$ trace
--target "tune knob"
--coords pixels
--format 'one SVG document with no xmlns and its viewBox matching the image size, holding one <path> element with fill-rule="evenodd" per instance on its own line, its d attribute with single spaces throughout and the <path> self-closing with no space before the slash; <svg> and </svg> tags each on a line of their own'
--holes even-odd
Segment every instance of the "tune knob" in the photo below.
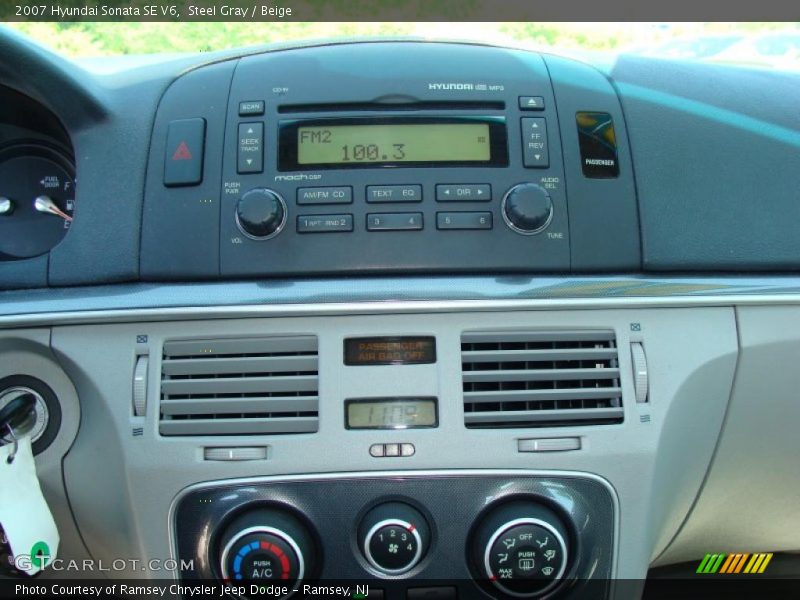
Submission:
<svg viewBox="0 0 800 600">
<path fill-rule="evenodd" d="M 315 558 L 315 545 L 309 531 L 298 518 L 285 509 L 268 507 L 251 510 L 239 516 L 226 528 L 220 540 L 219 564 L 223 581 L 233 584 L 277 582 L 290 588 L 295 587 L 311 572 Z"/>
<path fill-rule="evenodd" d="M 362 551 L 368 563 L 381 574 L 390 575 L 400 575 L 413 569 L 424 557 L 430 542 L 430 532 L 427 522 L 421 513 L 407 504 L 399 502 L 390 502 L 375 507 L 365 515 L 359 528 L 359 538 Z"/>
<path fill-rule="evenodd" d="M 568 562 L 568 533 L 564 524 L 554 511 L 534 501 L 518 500 L 503 505 L 492 510 L 480 523 L 473 539 L 473 561 L 483 583 L 490 585 L 508 595 L 523 598 L 532 598 L 546 594 L 558 585 L 566 570 Z"/>
<path fill-rule="evenodd" d="M 252 239 L 261 240 L 269 239 L 277 235 L 284 227 L 286 220 L 286 205 L 283 199 L 274 191 L 264 188 L 256 188 L 250 190 L 241 196 L 237 204 L 235 217 L 237 225 L 244 235 Z"/>
<path fill-rule="evenodd" d="M 535 184 L 529 183 L 514 185 L 505 195 L 502 202 L 502 212 L 504 220 L 510 228 L 520 234 L 529 235 L 538 233 L 548 226 L 553 216 L 553 206 L 551 198 L 545 189 Z"/>
</svg>

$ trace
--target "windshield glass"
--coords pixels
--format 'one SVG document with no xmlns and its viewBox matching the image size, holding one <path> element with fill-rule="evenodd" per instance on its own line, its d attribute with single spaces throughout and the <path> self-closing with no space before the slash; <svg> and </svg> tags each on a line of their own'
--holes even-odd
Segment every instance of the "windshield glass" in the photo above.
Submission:
<svg viewBox="0 0 800 600">
<path fill-rule="evenodd" d="M 463 39 L 584 56 L 631 53 L 660 58 L 694 60 L 762 68 L 800 70 L 800 24 L 772 23 L 476 23 L 387 22 L 379 23 L 295 22 L 264 23 L 250 22 L 121 23 L 101 22 L 21 22 L 8 24 L 61 54 L 77 59 L 122 55 L 178 54 L 219 50 L 284 41 L 352 37 L 373 37 L 412 36 L 427 39 Z"/>
</svg>

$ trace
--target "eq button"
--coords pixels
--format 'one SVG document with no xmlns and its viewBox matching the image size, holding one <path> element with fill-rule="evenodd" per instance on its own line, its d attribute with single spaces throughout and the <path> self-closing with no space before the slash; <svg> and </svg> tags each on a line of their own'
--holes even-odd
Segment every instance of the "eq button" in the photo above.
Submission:
<svg viewBox="0 0 800 600">
<path fill-rule="evenodd" d="M 372 231 L 400 231 L 419 230 L 423 229 L 423 213 L 373 213 L 367 215 L 367 230 Z"/>
<path fill-rule="evenodd" d="M 488 184 L 438 184 L 436 187 L 436 200 L 440 202 L 460 202 L 491 201 L 491 186 Z"/>
<path fill-rule="evenodd" d="M 410 202 L 422 202 L 422 185 L 388 185 L 386 186 L 367 186 L 366 198 L 368 203 L 387 203 Z"/>
</svg>

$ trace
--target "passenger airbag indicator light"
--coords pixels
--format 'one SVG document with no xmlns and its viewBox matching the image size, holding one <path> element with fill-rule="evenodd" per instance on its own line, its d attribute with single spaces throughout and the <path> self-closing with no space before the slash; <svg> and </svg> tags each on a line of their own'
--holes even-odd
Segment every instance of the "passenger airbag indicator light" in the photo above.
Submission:
<svg viewBox="0 0 800 600">
<path fill-rule="evenodd" d="M 397 365 L 427 364 L 436 362 L 436 353 L 435 338 L 428 336 L 421 336 L 417 337 L 386 337 L 364 338 L 349 338 L 344 340 L 344 359 L 345 365 L 352 366 Z"/>
<path fill-rule="evenodd" d="M 613 120 L 610 114 L 602 112 L 577 112 L 576 117 L 583 175 L 588 178 L 616 178 L 619 174 L 619 167 L 617 153 L 617 143 Z"/>
</svg>

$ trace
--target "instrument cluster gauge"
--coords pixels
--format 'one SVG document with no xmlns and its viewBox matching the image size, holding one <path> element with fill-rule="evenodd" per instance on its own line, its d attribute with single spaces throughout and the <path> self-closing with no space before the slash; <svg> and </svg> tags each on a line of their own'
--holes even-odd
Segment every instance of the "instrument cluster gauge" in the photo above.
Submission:
<svg viewBox="0 0 800 600">
<path fill-rule="evenodd" d="M 0 149 L 0 260 L 13 260 L 29 258 L 45 254 L 62 240 L 71 226 L 75 212 L 75 171 L 72 161 L 59 151 L 44 145 L 34 144 L 19 144 Z"/>
</svg>

